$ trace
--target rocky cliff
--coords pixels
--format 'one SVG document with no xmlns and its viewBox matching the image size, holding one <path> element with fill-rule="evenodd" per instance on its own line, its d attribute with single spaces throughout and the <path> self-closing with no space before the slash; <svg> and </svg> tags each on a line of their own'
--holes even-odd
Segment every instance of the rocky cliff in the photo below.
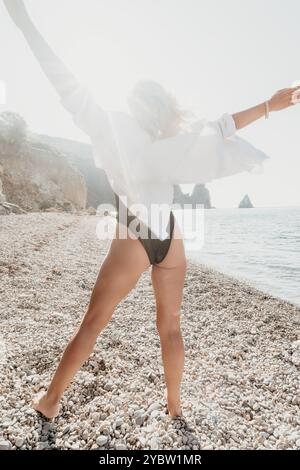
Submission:
<svg viewBox="0 0 300 470">
<path fill-rule="evenodd" d="M 76 169 L 71 167 L 66 160 L 59 155 L 47 150 L 36 149 L 30 145 L 24 146 L 20 152 L 16 153 L 7 149 L 4 153 L 0 146 L 0 163 L 2 167 L 2 185 L 6 200 L 18 205 L 27 211 L 44 210 L 51 207 L 60 206 L 63 208 L 71 208 L 82 209 L 86 207 L 86 187 L 84 178 Z"/>
<path fill-rule="evenodd" d="M 107 177 L 104 171 L 95 167 L 92 152 L 92 148 L 90 144 L 83 143 L 66 139 L 43 135 L 39 135 L 39 140 L 52 148 L 56 149 L 63 154 L 66 158 L 85 178 L 87 189 L 87 207 L 91 206 L 97 208 L 99 204 L 104 203 L 114 204 L 115 200 L 114 195 Z"/>
<path fill-rule="evenodd" d="M 44 210 L 51 207 L 55 207 L 68 210 L 86 208 L 87 191 L 84 177 L 63 155 L 55 149 L 41 143 L 38 138 L 27 132 L 26 125 L 20 116 L 13 113 L 3 113 L 0 117 L 0 174 L 1 182 L 0 186 L 1 198 L 11 203 L 15 204 L 28 211 Z"/>
</svg>

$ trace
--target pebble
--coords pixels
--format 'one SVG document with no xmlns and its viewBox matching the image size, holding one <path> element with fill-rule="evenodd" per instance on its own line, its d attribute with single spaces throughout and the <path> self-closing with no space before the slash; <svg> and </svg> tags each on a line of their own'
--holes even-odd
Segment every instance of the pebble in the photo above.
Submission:
<svg viewBox="0 0 300 470">
<path fill-rule="evenodd" d="M 153 450 L 159 450 L 160 444 L 159 439 L 155 437 L 152 437 L 150 441 L 150 449 Z"/>
<path fill-rule="evenodd" d="M 107 391 L 111 391 L 113 388 L 113 384 L 112 382 L 108 382 L 104 385 L 104 389 Z"/>
<path fill-rule="evenodd" d="M 0 427 L 5 428 L 7 428 L 13 425 L 13 421 L 8 420 L 4 420 L 0 425 Z"/>
<path fill-rule="evenodd" d="M 144 422 L 146 417 L 143 410 L 139 410 L 134 413 L 134 417 L 136 425 L 141 426 Z"/>
<path fill-rule="evenodd" d="M 117 418 L 115 422 L 115 427 L 118 428 L 123 424 L 123 418 Z"/>
<path fill-rule="evenodd" d="M 98 436 L 96 440 L 96 444 L 100 447 L 104 446 L 108 441 L 108 437 L 103 435 L 99 436 Z"/>
<path fill-rule="evenodd" d="M 37 445 L 37 450 L 44 450 L 49 449 L 50 445 L 48 442 L 38 442 Z"/>
<path fill-rule="evenodd" d="M 150 405 L 148 409 L 148 413 L 152 413 L 150 412 L 160 409 L 161 406 L 159 402 L 154 402 L 154 403 Z"/>
<path fill-rule="evenodd" d="M 62 431 L 62 433 L 63 435 L 69 433 L 69 432 L 71 428 L 71 427 L 72 426 L 68 425 L 64 427 Z"/>
<path fill-rule="evenodd" d="M 100 421 L 100 413 L 96 412 L 92 413 L 91 417 L 94 422 L 97 423 Z"/>
<path fill-rule="evenodd" d="M 115 447 L 115 449 L 120 451 L 125 450 L 127 450 L 127 448 L 126 444 L 122 443 L 117 443 Z"/>
<path fill-rule="evenodd" d="M 19 448 L 23 446 L 24 442 L 24 438 L 20 437 L 17 437 L 15 441 L 16 448 L 17 447 Z"/>
<path fill-rule="evenodd" d="M 144 448 L 146 444 L 146 438 L 142 436 L 139 436 L 139 441 L 141 445 L 142 448 Z"/>
<path fill-rule="evenodd" d="M 0 450 L 10 450 L 12 447 L 12 445 L 10 441 L 2 439 L 0 439 Z"/>
</svg>

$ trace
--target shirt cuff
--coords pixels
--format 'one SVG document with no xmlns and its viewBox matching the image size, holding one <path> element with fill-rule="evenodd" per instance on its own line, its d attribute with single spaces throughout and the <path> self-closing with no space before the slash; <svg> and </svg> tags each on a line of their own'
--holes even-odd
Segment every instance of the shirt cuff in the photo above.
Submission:
<svg viewBox="0 0 300 470">
<path fill-rule="evenodd" d="M 224 113 L 218 121 L 219 124 L 224 138 L 227 138 L 233 136 L 236 132 L 237 131 L 236 127 L 235 122 L 232 115 L 227 113 Z"/>
</svg>

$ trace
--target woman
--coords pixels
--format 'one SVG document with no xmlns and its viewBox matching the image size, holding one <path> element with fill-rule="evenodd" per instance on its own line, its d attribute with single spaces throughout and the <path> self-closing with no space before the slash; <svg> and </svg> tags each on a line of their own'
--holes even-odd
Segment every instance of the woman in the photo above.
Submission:
<svg viewBox="0 0 300 470">
<path fill-rule="evenodd" d="M 90 93 L 81 86 L 65 66 L 51 50 L 30 19 L 22 0 L 3 0 L 8 12 L 24 36 L 45 73 L 57 91 L 65 108 L 71 113 L 75 123 L 91 137 L 96 166 L 105 170 L 118 200 L 123 200 L 120 209 L 125 207 L 128 220 L 118 220 L 115 234 L 94 286 L 88 308 L 82 321 L 66 348 L 48 390 L 39 393 L 33 400 L 34 408 L 50 419 L 58 415 L 61 397 L 79 369 L 91 354 L 97 337 L 110 320 L 117 305 L 133 289 L 142 273 L 151 266 L 151 275 L 156 301 L 157 318 L 156 322 L 161 344 L 162 356 L 165 374 L 167 409 L 171 417 L 181 416 L 180 389 L 184 365 L 184 345 L 180 328 L 180 313 L 186 268 L 186 261 L 182 236 L 171 209 L 174 183 L 203 183 L 254 168 L 268 157 L 241 138 L 235 136 L 235 132 L 274 111 L 284 109 L 295 104 L 300 87 L 281 90 L 266 102 L 232 115 L 224 114 L 217 122 L 196 121 L 188 130 L 184 130 L 184 113 L 177 104 L 175 98 L 156 82 L 146 80 L 138 82 L 128 98 L 130 113 L 103 110 L 93 99 Z M 164 204 L 164 222 L 161 228 L 148 212 L 156 204 Z M 119 236 L 125 225 L 127 237 Z M 146 210 L 138 212 L 134 203 Z"/>
</svg>

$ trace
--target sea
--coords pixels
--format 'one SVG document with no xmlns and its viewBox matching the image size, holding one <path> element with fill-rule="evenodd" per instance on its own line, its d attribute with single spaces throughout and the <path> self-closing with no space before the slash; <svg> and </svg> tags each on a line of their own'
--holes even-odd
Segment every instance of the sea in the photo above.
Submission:
<svg viewBox="0 0 300 470">
<path fill-rule="evenodd" d="M 187 255 L 191 260 L 199 262 L 238 279 L 247 281 L 251 285 L 276 297 L 287 300 L 300 307 L 300 207 L 271 207 L 273 208 L 229 209 L 216 209 L 200 210 L 198 219 L 202 221 L 200 241 L 196 247 L 191 240 L 185 240 L 186 251 Z M 193 231 L 195 226 L 191 225 Z"/>
</svg>

